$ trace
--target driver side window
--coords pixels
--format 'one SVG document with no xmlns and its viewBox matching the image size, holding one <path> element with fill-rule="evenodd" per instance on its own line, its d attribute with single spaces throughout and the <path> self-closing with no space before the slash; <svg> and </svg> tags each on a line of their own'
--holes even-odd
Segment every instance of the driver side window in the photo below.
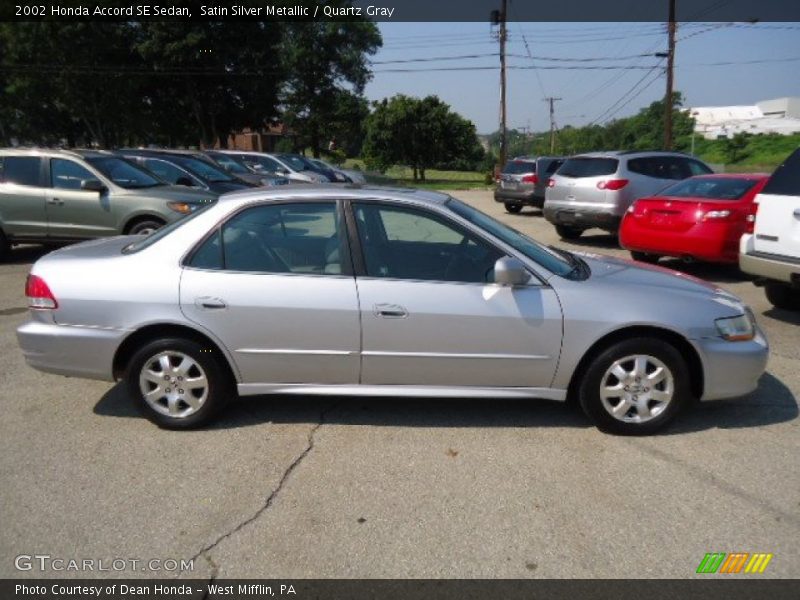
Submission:
<svg viewBox="0 0 800 600">
<path fill-rule="evenodd" d="M 98 179 L 95 175 L 80 165 L 70 160 L 58 159 L 51 159 L 50 165 L 51 179 L 51 183 L 52 187 L 57 189 L 80 190 L 82 181 L 89 179 Z"/>
<path fill-rule="evenodd" d="M 419 209 L 369 203 L 355 203 L 354 207 L 357 225 L 367 273 L 370 277 L 474 283 L 485 283 L 492 281 L 492 269 L 497 259 L 504 255 L 500 251 L 443 218 Z"/>
</svg>

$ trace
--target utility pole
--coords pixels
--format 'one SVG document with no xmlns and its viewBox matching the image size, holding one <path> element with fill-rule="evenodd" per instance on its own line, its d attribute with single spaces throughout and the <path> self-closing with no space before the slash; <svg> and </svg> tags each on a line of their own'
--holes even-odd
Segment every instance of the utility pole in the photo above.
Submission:
<svg viewBox="0 0 800 600">
<path fill-rule="evenodd" d="M 558 97 L 548 97 L 543 99 L 545 102 L 549 102 L 550 126 L 550 153 L 553 154 L 555 150 L 555 132 L 556 126 L 555 119 L 554 102 L 562 100 L 562 98 Z"/>
<path fill-rule="evenodd" d="M 664 150 L 671 150 L 673 138 L 672 133 L 673 93 L 674 59 L 675 51 L 675 38 L 677 26 L 675 19 L 675 14 L 676 0 L 669 0 L 669 17 L 668 30 L 667 77 L 665 103 L 664 134 Z"/>
<path fill-rule="evenodd" d="M 506 54 L 505 50 L 507 35 L 506 25 L 507 5 L 507 0 L 502 0 L 500 11 L 492 11 L 491 16 L 492 23 L 499 26 L 498 39 L 500 46 L 500 153 L 499 157 L 500 169 L 505 163 L 507 158 L 506 95 Z"/>
</svg>

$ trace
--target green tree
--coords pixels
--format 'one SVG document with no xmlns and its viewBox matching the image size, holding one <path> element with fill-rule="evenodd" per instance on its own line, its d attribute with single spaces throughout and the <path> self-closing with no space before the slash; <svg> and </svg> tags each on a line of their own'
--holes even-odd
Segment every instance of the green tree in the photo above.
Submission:
<svg viewBox="0 0 800 600">
<path fill-rule="evenodd" d="M 367 57 L 375 53 L 382 44 L 381 36 L 375 23 L 359 19 L 346 22 L 331 21 L 286 22 L 281 54 L 286 66 L 286 79 L 282 96 L 285 122 L 299 135 L 301 145 L 310 147 L 315 157 L 319 157 L 321 151 L 331 139 L 343 137 L 347 131 L 358 127 L 358 123 L 347 119 L 361 119 L 365 116 L 362 92 L 371 75 Z"/>
<path fill-rule="evenodd" d="M 748 156 L 747 149 L 749 142 L 750 135 L 745 132 L 739 132 L 730 137 L 724 139 L 722 143 L 722 148 L 723 154 L 727 163 L 735 163 L 740 161 Z"/>
<path fill-rule="evenodd" d="M 404 164 L 412 168 L 414 180 L 425 180 L 425 170 L 437 166 L 450 166 L 459 161 L 468 161 L 474 169 L 481 161 L 483 154 L 474 124 L 453 112 L 448 105 L 434 95 L 420 99 L 399 94 L 374 104 L 373 111 L 367 120 L 366 133 L 363 152 L 369 167 L 384 170 L 393 164 Z"/>
</svg>

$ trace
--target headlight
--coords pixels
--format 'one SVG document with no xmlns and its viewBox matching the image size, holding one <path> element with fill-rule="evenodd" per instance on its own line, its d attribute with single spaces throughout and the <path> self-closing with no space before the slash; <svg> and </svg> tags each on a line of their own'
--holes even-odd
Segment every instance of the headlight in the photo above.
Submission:
<svg viewBox="0 0 800 600">
<path fill-rule="evenodd" d="M 167 202 L 167 206 L 171 209 L 182 214 L 188 214 L 195 211 L 199 207 L 195 204 L 192 204 L 184 202 Z"/>
<path fill-rule="evenodd" d="M 747 341 L 753 339 L 755 335 L 755 321 L 751 311 L 748 307 L 745 314 L 734 317 L 719 319 L 715 320 L 715 324 L 722 337 L 729 341 Z"/>
</svg>

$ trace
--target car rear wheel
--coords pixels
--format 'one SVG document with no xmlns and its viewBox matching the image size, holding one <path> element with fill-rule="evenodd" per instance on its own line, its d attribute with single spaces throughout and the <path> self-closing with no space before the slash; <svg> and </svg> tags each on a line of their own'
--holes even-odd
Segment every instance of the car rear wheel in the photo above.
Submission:
<svg viewBox="0 0 800 600">
<path fill-rule="evenodd" d="M 135 222 L 128 230 L 128 235 L 148 235 L 152 233 L 163 226 L 164 222 L 154 218 L 148 218 Z"/>
<path fill-rule="evenodd" d="M 148 343 L 134 354 L 129 363 L 125 378 L 128 389 L 144 416 L 161 427 L 171 429 L 189 429 L 201 426 L 211 421 L 235 394 L 232 382 L 216 349 L 209 348 L 191 340 L 179 338 L 165 338 Z"/>
<path fill-rule="evenodd" d="M 778 308 L 788 310 L 800 310 L 800 289 L 794 288 L 790 285 L 778 282 L 771 282 L 766 284 L 765 289 L 765 293 L 768 300 L 772 305 Z"/>
<path fill-rule="evenodd" d="M 659 255 L 642 252 L 635 251 L 631 251 L 632 258 L 636 261 L 642 262 L 650 264 L 655 264 L 659 261 L 660 257 Z"/>
<path fill-rule="evenodd" d="M 691 399 L 689 371 L 685 361 L 676 348 L 664 341 L 653 338 L 633 338 L 613 344 L 592 360 L 580 384 L 579 391 L 579 401 L 584 411 L 601 430 L 622 435 L 644 435 L 653 433 L 666 426 Z"/>
<path fill-rule="evenodd" d="M 505 207 L 506 211 L 513 214 L 517 214 L 521 212 L 522 208 L 522 205 L 520 204 L 509 203 L 505 203 Z"/>
<path fill-rule="evenodd" d="M 584 230 L 579 228 L 563 225 L 555 225 L 556 231 L 561 238 L 569 240 L 574 239 L 578 239 L 582 234 Z"/>
</svg>

